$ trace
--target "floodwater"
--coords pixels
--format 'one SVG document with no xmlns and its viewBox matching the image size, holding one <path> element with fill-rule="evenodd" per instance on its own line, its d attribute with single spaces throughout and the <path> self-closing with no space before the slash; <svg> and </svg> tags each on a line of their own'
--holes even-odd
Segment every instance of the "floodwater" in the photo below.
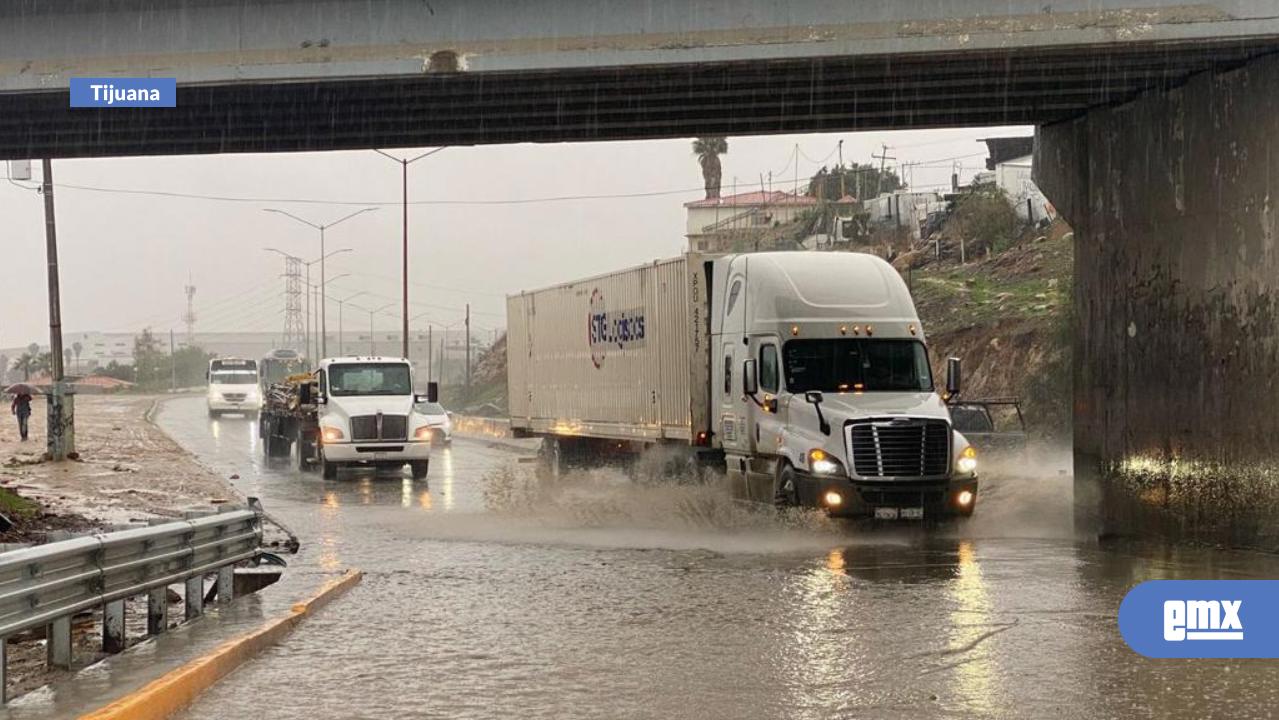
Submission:
<svg viewBox="0 0 1279 720">
<path fill-rule="evenodd" d="M 290 601 L 349 566 L 366 571 L 362 584 L 302 624 L 289 638 L 226 678 L 185 712 L 185 718 L 647 718 L 1186 717 L 1269 717 L 1279 706 L 1279 666 L 1265 661 L 1154 661 L 1137 656 L 1122 643 L 1115 624 L 1119 602 L 1129 587 L 1148 578 L 1278 577 L 1279 562 L 1266 556 L 1142 547 L 1103 550 L 1073 541 L 1069 531 L 1068 479 L 1056 474 L 991 479 L 973 522 L 931 533 L 838 525 L 813 515 L 777 516 L 737 506 L 709 487 L 635 484 L 604 472 L 578 477 L 549 490 L 535 483 L 519 449 L 460 439 L 433 459 L 428 485 L 404 477 L 357 475 L 330 481 L 264 460 L 247 419 L 207 420 L 198 398 L 167 403 L 158 423 L 203 461 L 230 475 L 300 534 L 303 548 L 285 580 L 265 593 Z"/>
</svg>

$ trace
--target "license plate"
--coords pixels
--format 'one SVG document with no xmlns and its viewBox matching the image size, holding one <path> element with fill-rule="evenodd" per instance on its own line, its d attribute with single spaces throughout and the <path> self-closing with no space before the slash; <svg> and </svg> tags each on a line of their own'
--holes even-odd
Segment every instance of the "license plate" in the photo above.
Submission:
<svg viewBox="0 0 1279 720">
<path fill-rule="evenodd" d="M 911 519 L 916 520 L 923 519 L 924 515 L 924 508 L 920 507 L 916 507 L 912 508 L 902 508 L 900 514 L 902 519 Z"/>
<path fill-rule="evenodd" d="M 895 508 L 889 507 L 876 507 L 874 513 L 874 518 L 882 520 L 895 520 L 899 519 L 910 520 L 919 520 L 924 518 L 924 509 L 921 507 Z"/>
<path fill-rule="evenodd" d="M 899 512 L 897 508 L 878 507 L 874 511 L 874 515 L 876 519 L 887 520 L 894 520 L 899 518 Z"/>
<path fill-rule="evenodd" d="M 390 453 L 384 452 L 376 452 L 372 454 L 374 460 L 384 460 L 389 458 Z"/>
</svg>

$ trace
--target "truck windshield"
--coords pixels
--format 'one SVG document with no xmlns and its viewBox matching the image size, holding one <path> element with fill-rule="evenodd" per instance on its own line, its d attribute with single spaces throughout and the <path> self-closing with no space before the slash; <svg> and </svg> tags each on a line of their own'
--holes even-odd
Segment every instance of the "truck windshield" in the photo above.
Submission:
<svg viewBox="0 0 1279 720">
<path fill-rule="evenodd" d="M 923 344 L 915 340 L 867 339 L 821 339 L 817 340 L 791 340 L 784 344 L 784 367 L 787 389 L 795 394 L 809 391 L 846 392 L 905 391 L 909 392 L 932 391 L 933 385 L 926 351 Z"/>
<path fill-rule="evenodd" d="M 256 384 L 258 380 L 256 372 L 247 371 L 215 371 L 210 374 L 210 384 L 243 385 Z"/>
<path fill-rule="evenodd" d="M 412 393 L 409 366 L 403 363 L 368 363 L 366 364 L 339 364 L 331 365 L 328 372 L 329 393 L 334 396 L 393 395 L 408 395 Z"/>
</svg>

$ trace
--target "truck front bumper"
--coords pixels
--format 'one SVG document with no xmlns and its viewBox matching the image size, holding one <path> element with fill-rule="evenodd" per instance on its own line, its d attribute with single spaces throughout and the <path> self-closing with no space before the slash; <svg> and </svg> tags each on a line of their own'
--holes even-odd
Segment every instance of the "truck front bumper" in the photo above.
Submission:
<svg viewBox="0 0 1279 720">
<path fill-rule="evenodd" d="M 897 518 L 913 519 L 917 510 L 922 510 L 922 519 L 970 516 L 975 509 L 978 491 L 978 479 L 976 475 L 959 477 L 941 481 L 862 481 L 841 477 L 818 476 L 802 473 L 800 477 L 800 497 L 803 505 L 824 507 L 832 517 L 876 517 L 891 514 L 890 510 L 897 510 Z M 831 492 L 839 496 L 839 503 L 829 502 Z"/>
<path fill-rule="evenodd" d="M 209 411 L 222 412 L 231 412 L 250 413 L 259 412 L 261 405 L 260 401 L 256 399 L 240 401 L 232 401 L 219 398 L 207 398 L 207 404 Z"/>
<path fill-rule="evenodd" d="M 420 441 L 390 442 L 335 442 L 323 444 L 323 456 L 328 462 L 369 464 L 428 460 L 430 456 L 431 441 Z"/>
</svg>

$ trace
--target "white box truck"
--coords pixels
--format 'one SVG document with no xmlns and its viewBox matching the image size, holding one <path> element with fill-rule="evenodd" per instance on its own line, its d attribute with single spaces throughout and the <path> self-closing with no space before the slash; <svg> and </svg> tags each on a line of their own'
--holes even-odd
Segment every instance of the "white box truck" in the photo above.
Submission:
<svg viewBox="0 0 1279 720">
<path fill-rule="evenodd" d="M 756 501 L 824 508 L 833 515 L 908 520 L 972 514 L 977 495 L 976 451 L 952 427 L 949 412 L 932 378 L 923 328 L 899 273 L 876 256 L 854 253 L 776 252 L 718 256 L 693 254 L 508 297 L 508 374 L 511 426 L 515 435 L 544 438 L 544 455 L 552 465 L 596 462 L 658 444 L 687 449 L 687 456 L 724 469 L 735 497 Z M 946 393 L 959 393 L 959 361 L 949 360 Z"/>
</svg>

